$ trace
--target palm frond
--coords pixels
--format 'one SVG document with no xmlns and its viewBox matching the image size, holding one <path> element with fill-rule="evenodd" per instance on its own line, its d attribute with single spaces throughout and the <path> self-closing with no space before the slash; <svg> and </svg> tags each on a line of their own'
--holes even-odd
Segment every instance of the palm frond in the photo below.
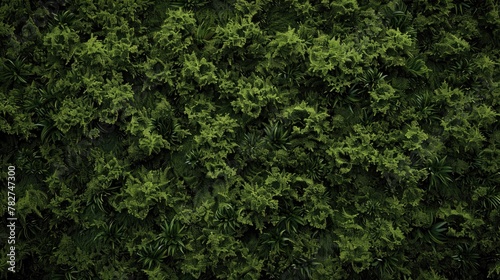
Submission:
<svg viewBox="0 0 500 280">
<path fill-rule="evenodd" d="M 50 21 L 49 22 L 49 28 L 53 28 L 57 26 L 62 27 L 69 27 L 71 23 L 75 20 L 75 14 L 68 10 L 65 11 L 60 13 L 55 13 L 52 20 Z"/>
<path fill-rule="evenodd" d="M 258 157 L 263 151 L 265 141 L 263 137 L 256 131 L 251 131 L 249 132 L 244 134 L 240 146 L 241 150 L 245 156 L 248 156 L 248 158 L 253 159 L 257 159 Z"/>
<path fill-rule="evenodd" d="M 286 234 L 286 230 L 280 230 L 276 228 L 264 233 L 263 232 L 260 242 L 261 246 L 260 247 L 261 251 L 266 255 L 270 253 L 278 255 L 284 253 L 290 244 L 292 244 L 295 242 Z"/>
<path fill-rule="evenodd" d="M 456 262 L 459 269 L 464 273 L 468 274 L 479 269 L 480 265 L 480 255 L 475 251 L 473 247 L 466 244 L 458 244 L 457 249 L 458 253 L 452 256 L 452 259 Z"/>
<path fill-rule="evenodd" d="M 325 164 L 323 158 L 314 157 L 312 155 L 307 158 L 303 165 L 305 171 L 309 178 L 313 179 L 313 180 L 317 181 L 323 178 L 325 174 Z"/>
<path fill-rule="evenodd" d="M 169 224 L 166 220 L 161 227 L 161 231 L 160 235 L 156 239 L 156 240 L 160 246 L 166 250 L 167 256 L 174 256 L 178 252 L 184 254 L 184 250 L 186 247 L 183 241 L 185 235 L 184 231 L 186 226 L 180 224 L 174 217 Z"/>
<path fill-rule="evenodd" d="M 316 261 L 315 257 L 311 258 L 300 257 L 295 259 L 291 265 L 284 272 L 279 279 L 288 280 L 302 280 L 313 279 L 313 273 L 318 265 L 320 265 L 320 263 Z"/>
<path fill-rule="evenodd" d="M 154 268 L 160 266 L 163 262 L 163 261 L 167 256 L 167 250 L 161 245 L 157 246 L 157 245 L 153 243 L 150 243 L 142 247 L 142 249 L 136 254 L 139 256 L 139 260 L 145 268 L 149 269 Z"/>
<path fill-rule="evenodd" d="M 285 149 L 285 151 L 289 145 L 290 147 L 289 135 L 290 137 L 289 132 L 281 122 L 272 122 L 264 125 L 264 130 L 268 144 L 272 147 L 278 149 Z"/>
<path fill-rule="evenodd" d="M 125 239 L 125 235 L 126 231 L 124 225 L 118 225 L 113 221 L 112 221 L 108 224 L 103 226 L 103 229 L 94 237 L 94 241 L 98 241 L 108 245 L 110 244 L 113 250 L 122 244 L 122 243 Z"/>
<path fill-rule="evenodd" d="M 238 228 L 238 224 L 237 220 L 238 216 L 236 212 L 233 207 L 229 204 L 223 204 L 219 205 L 218 209 L 217 209 L 215 214 L 214 221 L 217 225 L 218 228 L 222 230 L 222 232 L 228 234 L 236 232 L 237 228 Z"/>
<path fill-rule="evenodd" d="M 186 159 L 185 163 L 193 167 L 194 168 L 201 165 L 203 157 L 203 154 L 201 150 L 202 149 L 196 148 L 194 149 L 193 149 L 186 154 Z"/>
<path fill-rule="evenodd" d="M 31 72 L 30 73 L 30 68 L 29 64 L 25 62 L 25 58 L 18 57 L 14 60 L 6 59 L 7 60 L 0 65 L 0 81 L 3 84 L 12 84 L 10 83 L 26 84 L 29 76 Z"/>
<path fill-rule="evenodd" d="M 425 75 L 425 74 L 429 72 L 429 70 L 426 66 L 425 61 L 417 56 L 410 55 L 409 58 L 406 59 L 405 63 L 405 67 L 406 69 L 412 76 L 417 77 L 421 77 Z"/>
<path fill-rule="evenodd" d="M 429 239 L 433 242 L 437 244 L 443 244 L 447 239 L 446 235 L 445 235 L 448 230 L 447 222 L 443 221 L 435 223 L 434 223 L 428 231 L 427 231 Z"/>
<path fill-rule="evenodd" d="M 439 109 L 438 105 L 434 100 L 433 93 L 429 91 L 418 91 L 410 97 L 410 104 L 416 108 L 417 112 L 422 115 L 423 121 L 427 124 L 432 124 L 440 121 L 439 113 Z"/>
<path fill-rule="evenodd" d="M 385 75 L 376 68 L 369 68 L 360 79 L 361 84 L 363 88 L 370 90 L 377 86 L 380 83 L 388 76 L 386 75 Z"/>
<path fill-rule="evenodd" d="M 453 171 L 452 167 L 446 164 L 446 156 L 441 159 L 440 160 L 437 156 L 433 159 L 428 162 L 429 180 L 429 188 L 437 188 L 440 186 L 447 186 L 453 181 L 451 175 L 452 171 Z"/>
<path fill-rule="evenodd" d="M 488 208 L 495 209 L 499 209 L 500 207 L 500 194 L 492 194 L 485 197 L 485 206 L 488 205 Z"/>
<path fill-rule="evenodd" d="M 385 21 L 387 26 L 394 29 L 398 29 L 403 32 L 406 32 L 409 27 L 410 27 L 412 18 L 410 13 L 408 13 L 407 7 L 403 1 L 399 0 L 394 2 L 393 2 L 383 8 L 381 12 Z"/>
</svg>

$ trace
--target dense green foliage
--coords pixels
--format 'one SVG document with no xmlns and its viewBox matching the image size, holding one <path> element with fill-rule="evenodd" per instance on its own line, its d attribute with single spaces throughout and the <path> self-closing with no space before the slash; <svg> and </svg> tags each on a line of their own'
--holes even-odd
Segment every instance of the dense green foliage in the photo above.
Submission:
<svg viewBox="0 0 500 280">
<path fill-rule="evenodd" d="M 0 8 L 0 127 L 2 182 L 7 182 L 7 165 L 16 165 L 18 225 L 16 275 L 9 274 L 5 249 L 0 258 L 0 278 L 19 279 L 457 279 L 500 279 L 500 4 L 493 0 L 417 0 L 413 1 L 311 0 L 189 0 L 181 1 L 137 0 L 70 0 L 28 1 L 2 1 Z M 3 220 L 7 219 L 7 193 L 2 189 L 0 208 Z"/>
</svg>

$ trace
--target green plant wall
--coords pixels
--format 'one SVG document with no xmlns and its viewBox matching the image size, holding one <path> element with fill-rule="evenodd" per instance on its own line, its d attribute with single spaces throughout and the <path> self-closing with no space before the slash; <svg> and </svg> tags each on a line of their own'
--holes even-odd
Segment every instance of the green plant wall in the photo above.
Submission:
<svg viewBox="0 0 500 280">
<path fill-rule="evenodd" d="M 16 166 L 17 221 L 16 274 L 8 272 L 7 241 L 0 257 L 0 279 L 466 279 L 498 279 L 500 275 L 500 18 L 498 1 L 455 0 L 381 1 L 331 0 L 241 0 L 187 1 L 128 0 L 112 1 L 80 0 L 4 1 L 0 6 L 0 179 L 7 185 L 7 166 Z M 2 221 L 7 219 L 7 189 L 0 191 Z M 3 229 L 0 234 L 5 241 L 9 233 Z"/>
</svg>

